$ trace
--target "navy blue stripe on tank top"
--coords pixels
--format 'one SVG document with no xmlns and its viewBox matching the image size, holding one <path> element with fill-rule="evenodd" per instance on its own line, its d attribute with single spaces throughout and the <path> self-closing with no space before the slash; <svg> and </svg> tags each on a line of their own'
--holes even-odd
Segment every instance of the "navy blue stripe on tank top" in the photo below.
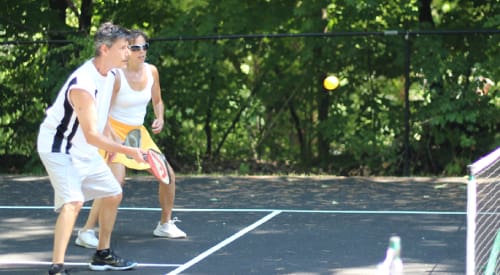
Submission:
<svg viewBox="0 0 500 275">
<path fill-rule="evenodd" d="M 71 117 L 73 113 L 73 109 L 69 101 L 68 95 L 69 87 L 77 83 L 77 78 L 75 77 L 68 83 L 67 88 L 65 92 L 64 109 L 64 114 L 62 119 L 60 123 L 57 127 L 56 133 L 52 145 L 52 152 L 61 152 L 61 148 L 64 138 L 64 134 L 67 130 L 70 122 Z M 70 141 L 69 139 L 66 148 L 66 153 L 68 153 L 70 145 Z M 72 136 L 74 136 L 74 131 L 75 133 L 77 128 L 73 127 L 72 132 Z"/>
<path fill-rule="evenodd" d="M 72 145 L 71 141 L 74 136 L 76 133 L 77 129 L 79 125 L 79 123 L 78 119 L 76 119 L 71 132 L 68 136 L 68 142 L 66 146 L 66 153 L 69 154 L 69 150 L 70 150 Z"/>
</svg>

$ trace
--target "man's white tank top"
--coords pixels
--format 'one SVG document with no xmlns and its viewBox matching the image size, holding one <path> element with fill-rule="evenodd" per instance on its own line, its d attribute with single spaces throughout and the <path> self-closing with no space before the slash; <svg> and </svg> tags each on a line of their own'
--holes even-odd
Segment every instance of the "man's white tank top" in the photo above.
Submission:
<svg viewBox="0 0 500 275">
<path fill-rule="evenodd" d="M 69 99 L 69 91 L 73 89 L 81 89 L 88 93 L 94 98 L 97 111 L 97 125 L 98 131 L 102 133 L 107 120 L 114 80 L 116 72 L 113 70 L 108 72 L 107 76 L 102 76 L 98 71 L 90 59 L 73 72 L 61 88 L 54 103 L 47 109 L 45 118 L 41 125 L 37 141 L 37 150 L 40 152 L 64 153 L 79 157 L 88 158 L 99 156 L 97 147 L 88 144 L 82 130 L 79 126 L 79 122 Z"/>
<path fill-rule="evenodd" d="M 133 90 L 125 77 L 124 71 L 118 68 L 121 78 L 121 87 L 112 105 L 110 112 L 110 116 L 114 119 L 125 124 L 133 126 L 138 126 L 143 125 L 147 110 L 147 106 L 152 97 L 151 93 L 154 80 L 149 63 L 144 63 L 147 77 L 147 83 L 143 90 Z"/>
</svg>

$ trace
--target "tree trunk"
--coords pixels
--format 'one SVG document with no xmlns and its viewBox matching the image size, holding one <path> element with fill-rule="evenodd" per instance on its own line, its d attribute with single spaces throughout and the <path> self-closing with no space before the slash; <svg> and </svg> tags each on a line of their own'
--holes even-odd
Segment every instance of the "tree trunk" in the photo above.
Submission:
<svg viewBox="0 0 500 275">
<path fill-rule="evenodd" d="M 432 0 L 420 0 L 419 17 L 419 22 L 422 23 L 429 23 L 433 28 L 434 26 L 434 24 L 431 12 L 431 4 Z"/>
<path fill-rule="evenodd" d="M 57 15 L 58 23 L 54 26 L 49 26 L 48 38 L 51 40 L 63 40 L 66 38 L 64 33 L 59 32 L 60 28 L 64 27 L 65 26 L 66 18 L 66 10 L 68 6 L 67 2 L 64 0 L 50 0 L 49 5 L 50 9 L 54 11 Z M 52 44 L 48 46 L 52 47 Z"/>
<path fill-rule="evenodd" d="M 297 138 L 298 138 L 300 149 L 301 161 L 300 161 L 302 166 L 305 167 L 309 167 L 310 163 L 310 157 L 308 152 L 306 148 L 307 148 L 304 137 L 304 130 L 301 125 L 300 120 L 300 119 L 292 102 L 289 102 L 288 106 L 295 129 Z"/>
<path fill-rule="evenodd" d="M 82 0 L 81 7 L 81 11 L 79 17 L 79 31 L 84 32 L 82 33 L 88 34 L 90 33 L 92 14 L 93 16 L 92 9 L 93 1 L 91 0 Z"/>
</svg>

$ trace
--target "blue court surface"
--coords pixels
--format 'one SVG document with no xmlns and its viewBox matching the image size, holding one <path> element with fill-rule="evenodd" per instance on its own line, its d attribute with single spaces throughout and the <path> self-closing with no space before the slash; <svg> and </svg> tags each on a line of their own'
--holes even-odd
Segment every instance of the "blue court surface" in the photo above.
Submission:
<svg viewBox="0 0 500 275">
<path fill-rule="evenodd" d="M 89 211 L 87 203 L 80 215 L 67 252 L 66 263 L 72 274 L 190 274 L 194 275 L 209 274 L 328 274 L 351 275 L 376 274 L 376 266 L 385 258 L 385 251 L 391 234 L 398 234 L 401 238 L 405 274 L 465 274 L 466 236 L 466 178 L 410 178 L 318 177 L 282 176 L 270 177 L 206 176 L 178 176 L 176 201 L 173 215 L 182 221 L 176 225 L 188 234 L 188 239 L 172 240 L 154 237 L 152 233 L 158 221 L 160 213 L 157 196 L 157 184 L 152 177 L 135 175 L 127 179 L 123 199 L 113 234 L 112 247 L 119 255 L 139 262 L 139 266 L 130 271 L 91 272 L 86 266 L 94 250 L 74 246 L 75 231 L 83 225 Z M 0 176 L 0 274 L 45 274 L 51 260 L 53 228 L 57 216 L 52 209 L 52 189 L 47 177 Z"/>
</svg>

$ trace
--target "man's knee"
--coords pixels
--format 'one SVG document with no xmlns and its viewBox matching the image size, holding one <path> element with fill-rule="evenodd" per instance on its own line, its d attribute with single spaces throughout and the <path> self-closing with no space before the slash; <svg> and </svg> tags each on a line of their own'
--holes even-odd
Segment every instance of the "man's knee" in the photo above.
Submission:
<svg viewBox="0 0 500 275">
<path fill-rule="evenodd" d="M 102 199 L 109 203 L 120 203 L 123 197 L 123 193 L 122 193 L 115 195 L 106 197 Z"/>
<path fill-rule="evenodd" d="M 64 204 L 61 211 L 74 212 L 78 213 L 81 209 L 83 205 L 83 202 L 79 201 L 75 201 L 73 202 L 69 202 Z"/>
</svg>

